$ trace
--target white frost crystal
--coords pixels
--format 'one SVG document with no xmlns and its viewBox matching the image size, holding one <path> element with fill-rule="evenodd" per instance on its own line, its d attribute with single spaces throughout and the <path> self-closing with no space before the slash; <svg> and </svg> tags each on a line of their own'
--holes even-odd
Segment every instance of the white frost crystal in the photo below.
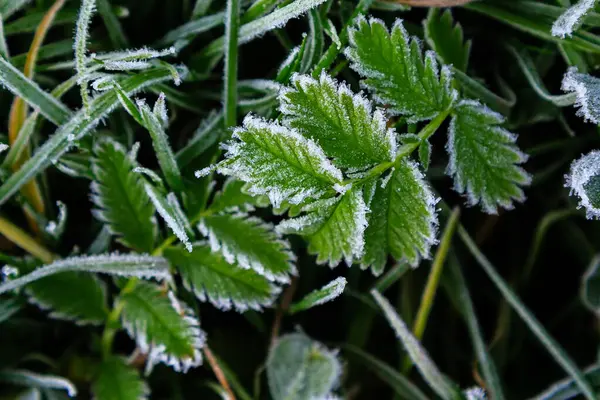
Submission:
<svg viewBox="0 0 600 400">
<path fill-rule="evenodd" d="M 595 150 L 572 163 L 570 174 L 565 176 L 566 180 L 565 186 L 571 188 L 571 194 L 576 194 L 580 199 L 579 208 L 584 207 L 586 210 L 587 219 L 600 219 L 600 151 Z"/>
<path fill-rule="evenodd" d="M 552 35 L 563 38 L 566 36 L 571 36 L 573 32 L 577 27 L 584 16 L 588 12 L 595 6 L 596 0 L 580 0 L 577 4 L 567 9 L 554 23 L 552 27 Z"/>
</svg>

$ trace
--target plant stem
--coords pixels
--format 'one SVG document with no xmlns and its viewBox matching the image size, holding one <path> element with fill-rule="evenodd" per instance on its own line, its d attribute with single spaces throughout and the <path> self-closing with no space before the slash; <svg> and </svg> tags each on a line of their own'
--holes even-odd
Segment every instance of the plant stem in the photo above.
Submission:
<svg viewBox="0 0 600 400">
<path fill-rule="evenodd" d="M 436 252 L 426 286 L 421 298 L 421 301 L 413 328 L 413 333 L 417 340 L 421 340 L 425 329 L 436 294 L 445 261 L 449 252 L 451 244 L 459 219 L 460 210 L 457 206 L 453 211 L 446 226 L 439 246 Z M 411 358 L 405 357 L 403 367 L 403 373 L 407 375 L 412 366 Z"/>
<path fill-rule="evenodd" d="M 227 0 L 225 36 L 225 46 L 224 51 L 225 55 L 224 86 L 224 116 L 225 128 L 229 128 L 236 125 L 237 119 L 236 113 L 237 109 L 237 90 L 238 68 L 238 32 L 239 28 L 240 0 Z"/>
<path fill-rule="evenodd" d="M 117 298 L 115 305 L 109 314 L 107 319 L 101 341 L 101 345 L 103 357 L 106 358 L 111 355 L 112 344 L 119 325 L 120 316 L 125 305 L 123 301 Z M 131 292 L 135 287 L 138 281 L 138 278 L 130 278 L 127 282 L 125 286 L 120 292 L 121 295 Z"/>
<path fill-rule="evenodd" d="M 4 235 L 9 240 L 21 248 L 45 263 L 50 263 L 57 257 L 25 232 L 15 225 L 3 217 L 0 217 L 0 234 Z"/>
<path fill-rule="evenodd" d="M 216 358 L 212 353 L 209 347 L 206 345 L 203 350 L 206 357 L 217 379 L 227 394 L 227 400 L 236 400 L 235 396 L 225 376 L 225 375 L 220 367 Z"/>
</svg>

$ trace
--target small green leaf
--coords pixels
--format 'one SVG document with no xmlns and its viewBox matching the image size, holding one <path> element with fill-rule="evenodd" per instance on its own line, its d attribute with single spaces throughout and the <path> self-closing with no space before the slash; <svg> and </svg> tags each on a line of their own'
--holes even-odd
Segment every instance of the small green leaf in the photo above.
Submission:
<svg viewBox="0 0 600 400">
<path fill-rule="evenodd" d="M 362 257 L 364 250 L 364 235 L 367 224 L 367 215 L 369 210 L 364 200 L 362 187 L 348 189 L 346 193 L 336 198 L 316 202 L 305 208 L 306 214 L 302 216 L 284 221 L 278 225 L 277 230 L 283 233 L 295 233 L 305 236 L 309 244 L 308 251 L 312 254 L 317 254 L 317 263 L 327 263 L 332 267 L 338 265 L 343 258 L 349 267 L 355 261 Z"/>
<path fill-rule="evenodd" d="M 331 301 L 340 296 L 343 292 L 347 282 L 345 278 L 339 277 L 329 283 L 323 287 L 308 294 L 300 301 L 291 305 L 289 309 L 289 313 L 292 314 L 309 309 L 318 305 Z"/>
<path fill-rule="evenodd" d="M 133 366 L 129 366 L 125 359 L 113 355 L 104 360 L 99 366 L 92 385 L 92 392 L 96 400 L 121 400 L 128 399 L 135 400 L 148 398 L 149 393 L 149 389 L 145 382 L 141 379 L 138 372 Z"/>
<path fill-rule="evenodd" d="M 270 283 L 267 279 L 252 270 L 242 268 L 238 265 L 227 262 L 221 254 L 212 252 L 208 245 L 200 243 L 195 243 L 192 253 L 188 253 L 179 248 L 170 248 L 164 251 L 165 257 L 178 267 L 184 286 L 191 291 L 202 301 L 208 301 L 221 310 L 229 310 L 233 307 L 241 313 L 248 309 L 259 310 L 272 304 L 275 296 L 279 292 L 279 288 Z"/>
<path fill-rule="evenodd" d="M 312 340 L 301 332 L 284 336 L 279 339 L 270 351 L 266 366 L 269 388 L 273 400 L 309 400 L 326 398 L 333 388 L 341 372 L 341 366 L 334 352 L 327 349 L 321 344 Z"/>
<path fill-rule="evenodd" d="M 427 19 L 423 21 L 425 33 L 425 38 L 430 48 L 434 50 L 440 59 L 444 64 L 451 65 L 462 72 L 466 72 L 469 60 L 471 45 L 471 40 L 465 41 L 462 27 L 459 22 L 455 24 L 450 9 L 443 11 L 437 8 L 429 8 Z"/>
<path fill-rule="evenodd" d="M 182 211 L 176 196 L 175 194 L 171 192 L 166 196 L 158 189 L 149 183 L 145 183 L 144 186 L 146 192 L 154 206 L 167 225 L 177 237 L 185 246 L 188 251 L 192 252 L 192 246 L 188 234 L 191 229 L 189 227 L 189 223 Z"/>
<path fill-rule="evenodd" d="M 448 143 L 446 148 L 450 156 L 450 161 L 447 169 L 449 174 L 453 176 L 455 190 L 460 193 L 466 193 L 469 205 L 481 204 L 484 210 L 489 213 L 496 213 L 498 206 L 508 209 L 513 208 L 513 200 L 521 202 L 525 198 L 522 187 L 530 183 L 530 177 L 519 165 L 527 160 L 527 156 L 519 150 L 515 144 L 517 137 L 499 126 L 504 120 L 502 116 L 471 100 L 463 100 L 453 109 L 453 116 L 449 129 Z"/>
<path fill-rule="evenodd" d="M 276 207 L 286 200 L 296 205 L 309 198 L 318 198 L 341 183 L 343 174 L 329 161 L 321 148 L 312 140 L 304 137 L 296 131 L 249 115 L 245 118 L 243 127 L 235 129 L 234 140 L 227 144 L 226 159 L 217 166 L 217 170 L 222 174 L 231 176 L 248 183 L 248 190 L 251 194 L 268 196 L 272 204 Z M 201 177 L 213 169 L 196 172 L 196 177 Z"/>
<path fill-rule="evenodd" d="M 289 274 L 297 274 L 293 262 L 296 258 L 291 251 L 289 243 L 281 238 L 274 230 L 272 226 L 255 217 L 248 217 L 244 215 L 233 215 L 225 214 L 208 216 L 201 219 L 198 227 L 202 234 L 208 238 L 213 251 L 222 253 L 228 263 L 235 264 L 244 269 L 251 269 L 270 280 L 281 282 L 289 282 Z"/>
<path fill-rule="evenodd" d="M 65 272 L 31 283 L 26 290 L 29 301 L 44 310 L 51 310 L 49 316 L 56 319 L 73 320 L 78 324 L 101 324 L 107 316 L 106 295 L 106 285 L 95 276 L 79 272 Z"/>
<path fill-rule="evenodd" d="M 374 110 L 371 104 L 365 97 L 353 93 L 348 86 L 336 82 L 323 71 L 318 81 L 307 75 L 295 75 L 292 79 L 292 88 L 284 91 L 280 96 L 280 109 L 285 117 L 285 123 L 318 142 L 328 157 L 333 158 L 336 165 L 343 168 L 362 169 L 382 162 L 393 161 L 396 155 L 396 131 L 387 128 L 385 115 L 382 110 Z"/>
<path fill-rule="evenodd" d="M 405 260 L 413 266 L 417 266 L 420 259 L 429 257 L 431 247 L 436 243 L 437 213 L 435 207 L 437 201 L 416 164 L 411 161 L 401 160 L 385 178 L 377 182 L 375 193 L 370 205 L 369 224 L 365 233 L 365 254 L 361 263 L 363 268 L 371 267 L 373 274 L 378 275 L 383 272 L 388 258 L 388 253 L 397 260 Z"/>
<path fill-rule="evenodd" d="M 106 138 L 97 142 L 94 149 L 93 170 L 95 180 L 92 184 L 92 200 L 97 207 L 93 212 L 95 217 L 109 226 L 112 233 L 118 236 L 120 241 L 127 246 L 141 251 L 150 252 L 153 248 L 156 228 L 153 219 L 155 210 L 144 188 L 143 178 L 134 171 L 136 164 L 128 156 L 125 149 L 117 142 L 108 138 Z"/>
<path fill-rule="evenodd" d="M 161 362 L 172 367 L 175 371 L 183 372 L 202 363 L 202 355 L 200 350 L 204 346 L 205 336 L 199 327 L 199 322 L 187 307 L 178 300 L 172 292 L 167 293 L 158 286 L 145 282 L 138 282 L 133 289 L 121 294 L 119 300 L 123 305 L 123 311 L 121 317 L 123 326 L 144 353 L 148 354 L 147 370 L 151 370 L 152 366 Z"/>
<path fill-rule="evenodd" d="M 363 84 L 370 89 L 379 102 L 390 106 L 390 111 L 407 117 L 409 123 L 431 119 L 448 108 L 455 100 L 458 94 L 451 87 L 452 78 L 450 69 L 444 66 L 439 70 L 434 51 L 427 51 L 424 57 L 417 38 L 410 39 L 401 21 L 397 20 L 390 33 L 382 21 L 372 18 L 368 21 L 363 17 L 359 17 L 355 28 L 350 30 L 350 46 L 346 51 L 346 55 L 351 62 L 352 68 L 365 78 Z"/>
</svg>

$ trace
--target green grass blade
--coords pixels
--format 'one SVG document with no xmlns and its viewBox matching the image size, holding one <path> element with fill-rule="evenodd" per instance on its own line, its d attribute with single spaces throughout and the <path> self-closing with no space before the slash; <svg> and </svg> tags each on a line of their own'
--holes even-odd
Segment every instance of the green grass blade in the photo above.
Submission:
<svg viewBox="0 0 600 400">
<path fill-rule="evenodd" d="M 103 20 L 108 32 L 109 37 L 113 45 L 119 48 L 126 48 L 128 45 L 128 41 L 122 28 L 120 23 L 111 6 L 108 0 L 96 0 L 97 4 L 98 11 L 100 15 Z"/>
<path fill-rule="evenodd" d="M 0 14 L 4 20 L 7 19 L 26 5 L 32 1 L 30 0 L 5 0 L 0 3 Z"/>
<path fill-rule="evenodd" d="M 492 399 L 499 400 L 505 399 L 502 388 L 501 382 L 494 362 L 487 349 L 487 345 L 482 335 L 468 288 L 460 266 L 456 257 L 451 257 L 448 266 L 453 285 L 446 285 L 450 292 L 450 296 L 454 298 L 465 321 L 471 338 L 478 362 L 481 368 L 486 385 L 486 388 Z"/>
<path fill-rule="evenodd" d="M 537 18 L 524 16 L 520 11 L 514 11 L 499 4 L 486 2 L 481 2 L 473 2 L 465 6 L 468 9 L 485 15 L 492 18 L 500 21 L 526 33 L 528 33 L 541 39 L 556 43 L 565 43 L 570 44 L 580 49 L 595 53 L 600 53 L 600 37 L 584 31 L 574 32 L 572 36 L 562 39 L 551 35 L 551 23 L 542 21 Z"/>
<path fill-rule="evenodd" d="M 235 126 L 237 121 L 237 97 L 238 65 L 238 36 L 240 17 L 240 4 L 239 0 L 228 0 L 226 10 L 225 39 L 224 55 L 225 59 L 224 82 L 224 110 L 225 128 Z"/>
<path fill-rule="evenodd" d="M 546 330 L 530 311 L 525 306 L 509 286 L 496 271 L 494 267 L 489 261 L 481 252 L 464 227 L 459 226 L 458 231 L 459 236 L 473 256 L 496 286 L 501 292 L 507 301 L 519 315 L 556 361 L 574 380 L 586 399 L 591 400 L 597 399 L 593 389 L 573 360 L 567 354 L 555 339 L 552 338 Z"/>
<path fill-rule="evenodd" d="M 0 14 L 0 56 L 5 59 L 9 59 L 9 54 L 8 47 L 6 41 L 5 35 L 4 22 L 2 21 L 2 17 Z"/>
<path fill-rule="evenodd" d="M 13 173 L 0 187 L 0 204 L 1 206 L 27 182 L 47 168 L 53 160 L 58 159 L 70 147 L 72 139 L 78 139 L 93 130 L 100 121 L 116 108 L 119 103 L 116 93 L 111 91 L 94 98 L 90 105 L 89 119 L 85 110 L 80 110 L 69 120 L 60 127 L 17 172 Z M 121 82 L 121 88 L 128 94 L 133 94 L 149 86 L 166 81 L 172 78 L 169 69 L 152 69 L 128 78 Z M 0 67 L 3 61 L 0 60 Z"/>
<path fill-rule="evenodd" d="M 410 400 L 427 400 L 429 399 L 420 389 L 394 368 L 373 356 L 354 346 L 348 345 L 343 345 L 344 351 L 357 359 L 369 370 L 373 372 L 382 380 L 388 384 L 401 399 Z"/>
<path fill-rule="evenodd" d="M 207 16 L 191 21 L 176 28 L 167 33 L 157 44 L 158 47 L 169 45 L 179 40 L 183 40 L 198 35 L 223 24 L 225 17 L 225 13 L 222 12 Z"/>
<path fill-rule="evenodd" d="M 0 82 L 14 94 L 20 97 L 24 100 L 32 107 L 39 110 L 41 114 L 47 118 L 56 125 L 61 125 L 68 121 L 71 115 L 71 111 L 54 97 L 40 88 L 36 83 L 26 77 L 3 58 L 0 58 Z"/>
<path fill-rule="evenodd" d="M 461 71 L 453 68 L 453 75 L 463 91 L 468 97 L 479 99 L 493 110 L 505 115 L 509 115 L 511 110 L 515 104 L 515 99 L 505 99 L 492 92 L 479 82 L 469 76 Z"/>
</svg>

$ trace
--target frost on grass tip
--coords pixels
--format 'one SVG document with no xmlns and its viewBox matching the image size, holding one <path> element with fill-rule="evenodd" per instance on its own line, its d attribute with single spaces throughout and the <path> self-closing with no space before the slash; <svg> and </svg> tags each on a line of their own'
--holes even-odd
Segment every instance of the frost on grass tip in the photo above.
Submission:
<svg viewBox="0 0 600 400">
<path fill-rule="evenodd" d="M 580 200 L 579 207 L 586 208 L 586 215 L 588 219 L 600 219 L 600 151 L 596 150 L 591 152 L 572 163 L 570 173 L 565 176 L 566 180 L 565 186 L 571 189 L 570 193 L 578 196 Z"/>
<path fill-rule="evenodd" d="M 600 124 L 600 79 L 587 74 L 578 73 L 576 67 L 570 67 L 564 77 L 561 85 L 563 91 L 576 93 L 576 101 L 575 106 L 581 107 L 576 113 L 587 121 L 590 121 L 596 124 Z"/>
<path fill-rule="evenodd" d="M 568 8 L 554 23 L 551 31 L 553 36 L 564 38 L 567 36 L 571 36 L 573 32 L 581 23 L 581 21 L 585 14 L 594 8 L 596 0 L 579 0 L 578 3 Z"/>
</svg>

